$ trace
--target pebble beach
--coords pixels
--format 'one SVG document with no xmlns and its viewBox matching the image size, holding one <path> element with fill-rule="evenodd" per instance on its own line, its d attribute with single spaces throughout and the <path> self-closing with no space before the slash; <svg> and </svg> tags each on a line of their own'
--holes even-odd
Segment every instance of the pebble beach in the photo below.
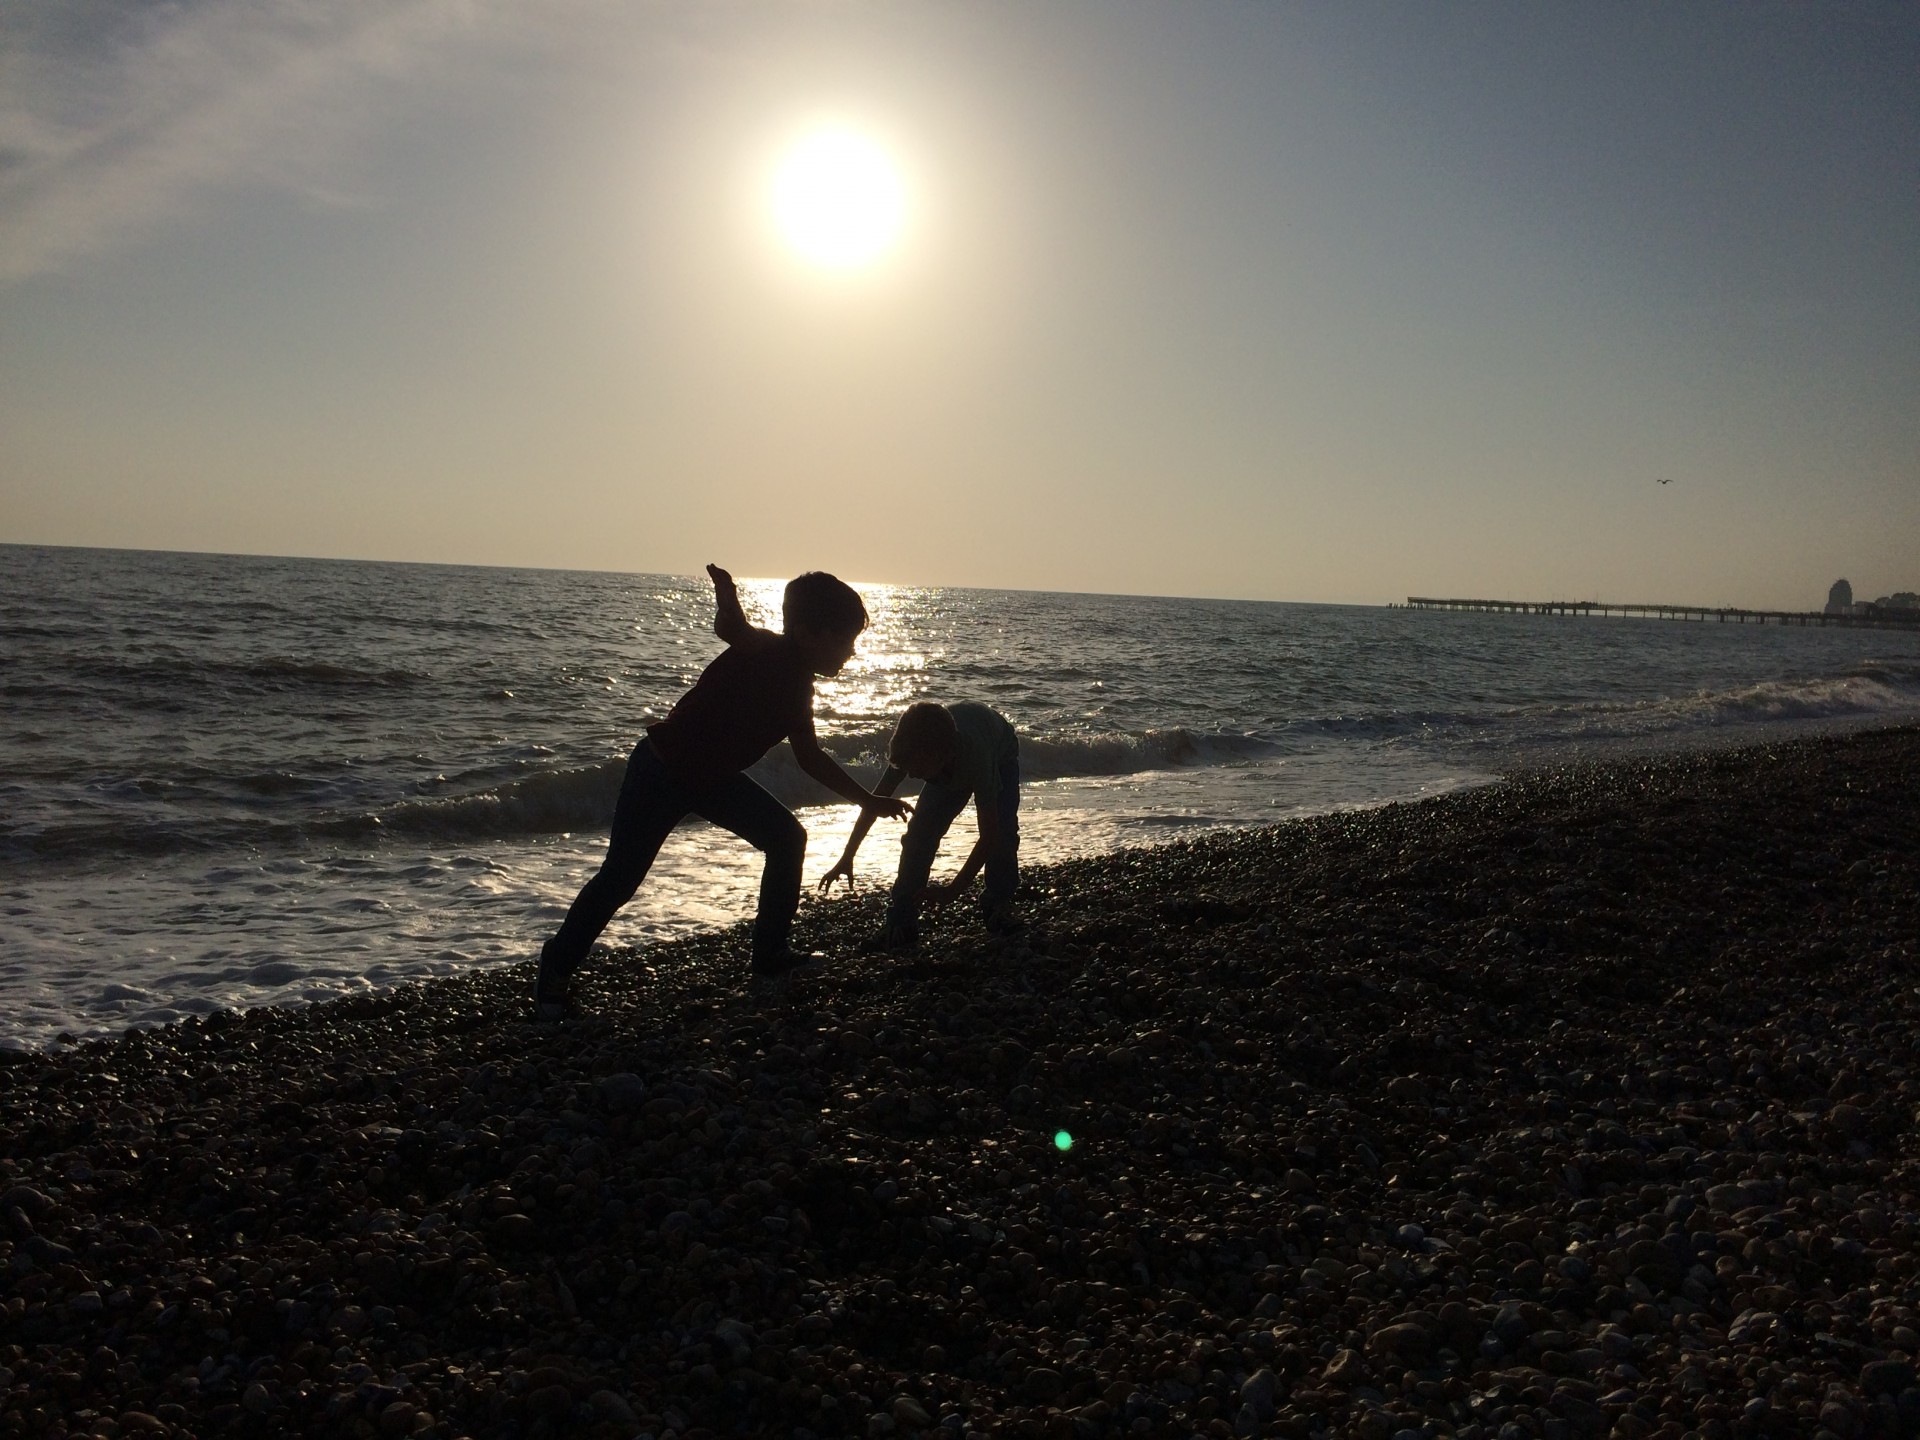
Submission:
<svg viewBox="0 0 1920 1440">
<path fill-rule="evenodd" d="M 1029 869 L 1025 936 L 995 941 L 968 915 L 943 919 L 909 958 L 858 953 L 879 920 L 879 888 L 806 908 L 797 940 L 830 956 L 820 971 L 773 990 L 747 984 L 743 928 L 592 958 L 577 986 L 588 1014 L 561 1028 L 529 1024 L 530 966 L 505 967 L 328 1004 L 236 1012 L 0 1060 L 0 1435 L 668 1437 L 1363 1437 L 1367 1440 L 1919 1434 L 1920 729 L 1893 729 L 1735 750 L 1543 769 L 1464 793 Z"/>
</svg>

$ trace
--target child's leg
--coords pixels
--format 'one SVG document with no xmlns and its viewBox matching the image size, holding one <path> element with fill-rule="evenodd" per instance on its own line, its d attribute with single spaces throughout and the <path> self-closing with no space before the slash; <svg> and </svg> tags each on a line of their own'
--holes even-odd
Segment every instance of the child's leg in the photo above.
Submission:
<svg viewBox="0 0 1920 1440">
<path fill-rule="evenodd" d="M 741 773 L 700 796 L 694 812 L 742 838 L 763 852 L 765 857 L 753 942 L 755 956 L 775 956 L 788 949 L 792 921 L 798 908 L 807 835 L 804 828 L 791 812 L 754 781 Z"/>
<path fill-rule="evenodd" d="M 601 868 L 579 893 L 560 929 L 542 950 L 542 961 L 562 978 L 576 968 L 619 908 L 633 896 L 667 836 L 689 808 L 686 794 L 668 776 L 650 744 L 643 739 L 633 753 L 615 810 L 608 851 Z"/>
<path fill-rule="evenodd" d="M 984 859 L 985 880 L 982 907 L 990 922 L 1006 915 L 1018 885 L 1018 868 L 1019 828 L 1018 824 L 1019 772 L 1017 760 L 1006 764 L 1001 770 L 997 792 L 1001 842 Z"/>
<path fill-rule="evenodd" d="M 967 791 L 929 781 L 914 804 L 914 810 L 906 828 L 897 876 L 891 895 L 887 921 L 888 927 L 910 931 L 940 843 L 969 798 Z"/>
</svg>

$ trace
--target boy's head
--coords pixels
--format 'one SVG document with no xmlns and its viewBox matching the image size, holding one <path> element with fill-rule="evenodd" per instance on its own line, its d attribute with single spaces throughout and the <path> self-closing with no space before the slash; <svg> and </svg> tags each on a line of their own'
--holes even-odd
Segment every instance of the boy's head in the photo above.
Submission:
<svg viewBox="0 0 1920 1440">
<path fill-rule="evenodd" d="M 921 780 L 931 779 L 943 772 L 953 761 L 958 746 L 958 732 L 952 716 L 943 706 L 930 702 L 919 702 L 907 708 L 897 725 L 889 747 L 889 762 L 908 775 Z"/>
<path fill-rule="evenodd" d="M 851 656 L 856 639 L 869 623 L 865 605 L 856 591 L 833 575 L 823 572 L 806 572 L 788 583 L 783 594 L 783 630 L 802 646 L 814 671 L 822 675 L 836 675 Z"/>
</svg>

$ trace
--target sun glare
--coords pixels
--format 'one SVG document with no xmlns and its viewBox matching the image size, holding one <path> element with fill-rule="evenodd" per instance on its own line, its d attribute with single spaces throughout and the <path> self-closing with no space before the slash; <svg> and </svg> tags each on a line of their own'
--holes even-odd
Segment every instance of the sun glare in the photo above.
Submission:
<svg viewBox="0 0 1920 1440">
<path fill-rule="evenodd" d="M 780 234 L 798 256 L 823 269 L 852 272 L 873 264 L 896 246 L 906 218 L 906 188 L 898 165 L 884 147 L 867 135 L 847 127 L 825 126 L 804 133 L 784 151 L 774 170 L 771 192 L 772 215 Z"/>
</svg>

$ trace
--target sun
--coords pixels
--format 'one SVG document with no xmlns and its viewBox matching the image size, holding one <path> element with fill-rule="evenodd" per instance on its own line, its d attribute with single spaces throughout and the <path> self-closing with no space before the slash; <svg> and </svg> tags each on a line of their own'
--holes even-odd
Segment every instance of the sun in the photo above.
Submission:
<svg viewBox="0 0 1920 1440">
<path fill-rule="evenodd" d="M 873 265 L 897 246 L 907 217 L 907 189 L 900 167 L 886 148 L 870 135 L 843 125 L 820 125 L 801 134 L 781 154 L 773 170 L 769 196 L 774 225 L 788 246 L 802 259 L 822 269 L 843 272 L 859 271 Z"/>
</svg>

